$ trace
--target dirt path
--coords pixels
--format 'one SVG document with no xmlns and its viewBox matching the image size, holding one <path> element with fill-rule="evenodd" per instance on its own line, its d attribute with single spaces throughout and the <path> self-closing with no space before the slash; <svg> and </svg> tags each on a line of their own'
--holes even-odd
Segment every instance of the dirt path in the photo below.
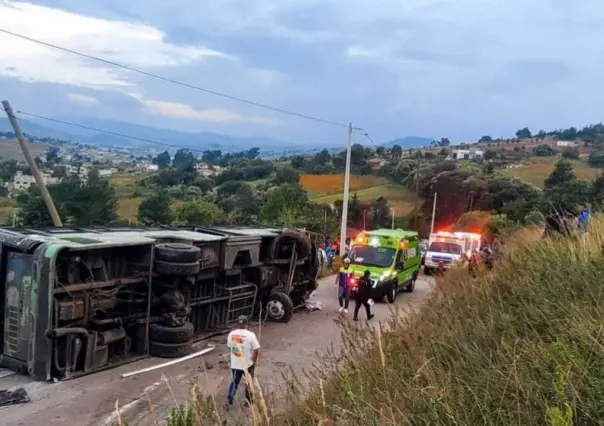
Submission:
<svg viewBox="0 0 604 426">
<path fill-rule="evenodd" d="M 212 339 L 217 348 L 204 358 L 207 368 L 200 358 L 122 380 L 121 374 L 166 361 L 153 358 L 65 382 L 56 383 L 34 382 L 23 376 L 16 375 L 0 378 L 0 389 L 8 389 L 18 386 L 25 387 L 33 402 L 18 406 L 0 408 L 0 426 L 111 425 L 117 420 L 115 405 L 118 400 L 122 417 L 137 425 L 149 425 L 162 418 L 176 402 L 186 401 L 192 380 L 196 380 L 205 395 L 217 395 L 217 401 L 225 400 L 229 374 L 226 362 L 225 336 Z M 299 313 L 287 324 L 268 323 L 253 330 L 259 335 L 262 348 L 256 375 L 262 386 L 274 392 L 283 382 L 283 375 L 292 371 L 298 373 L 311 367 L 317 359 L 317 353 L 323 353 L 332 346 L 339 348 L 340 332 L 333 320 L 338 316 L 333 277 L 322 281 L 314 299 L 323 303 L 323 310 L 310 313 Z M 404 308 L 415 308 L 421 306 L 432 286 L 432 280 L 421 275 L 414 294 L 399 294 L 396 304 Z M 377 320 L 385 319 L 391 313 L 386 305 L 376 304 L 374 310 Z M 199 350 L 205 346 L 207 342 L 200 342 Z M 361 310 L 361 320 L 365 316 Z M 153 412 L 149 409 L 151 403 Z"/>
</svg>

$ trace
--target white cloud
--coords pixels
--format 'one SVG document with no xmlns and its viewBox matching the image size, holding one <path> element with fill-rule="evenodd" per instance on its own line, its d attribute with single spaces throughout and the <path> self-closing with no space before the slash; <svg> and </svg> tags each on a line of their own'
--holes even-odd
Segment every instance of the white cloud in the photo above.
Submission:
<svg viewBox="0 0 604 426">
<path fill-rule="evenodd" d="M 191 120 L 216 123 L 247 123 L 265 125 L 277 125 L 281 123 L 278 120 L 257 116 L 244 115 L 223 109 L 212 108 L 202 109 L 197 109 L 189 105 L 181 103 L 155 100 L 148 100 L 132 95 L 138 98 L 146 111 L 152 114 L 172 118 L 186 120 Z"/>
<path fill-rule="evenodd" d="M 0 2 L 0 27 L 13 32 L 102 58 L 139 68 L 168 67 L 184 66 L 210 58 L 227 58 L 226 54 L 200 46 L 177 45 L 166 42 L 164 33 L 155 27 L 125 21 L 100 19 L 28 3 L 5 0 Z M 98 89 L 117 88 L 134 85 L 128 78 L 128 72 L 90 60 L 2 33 L 0 33 L 0 75 L 30 82 L 50 82 Z"/>
<path fill-rule="evenodd" d="M 77 93 L 71 93 L 71 92 L 67 94 L 68 98 L 73 101 L 80 104 L 91 105 L 95 105 L 99 104 L 99 100 L 96 98 L 91 96 L 79 94 Z"/>
</svg>

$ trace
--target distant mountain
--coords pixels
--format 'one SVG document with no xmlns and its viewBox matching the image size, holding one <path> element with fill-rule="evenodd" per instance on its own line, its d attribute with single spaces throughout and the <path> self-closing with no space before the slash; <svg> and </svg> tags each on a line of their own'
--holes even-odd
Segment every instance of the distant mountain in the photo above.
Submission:
<svg viewBox="0 0 604 426">
<path fill-rule="evenodd" d="M 48 137 L 49 138 L 67 140 L 74 140 L 75 136 L 66 132 L 61 131 L 49 128 L 28 120 L 18 119 L 22 132 L 40 138 Z M 13 132 L 13 129 L 7 117 L 0 117 L 0 132 Z"/>
<path fill-rule="evenodd" d="M 105 147 L 111 146 L 161 149 L 165 147 L 152 142 L 159 142 L 174 146 L 198 150 L 217 149 L 224 151 L 238 151 L 258 146 L 263 154 L 276 153 L 282 153 L 287 150 L 306 150 L 307 148 L 301 145 L 269 138 L 257 137 L 238 137 L 209 132 L 190 133 L 135 124 L 112 120 L 85 118 L 62 117 L 57 119 L 89 127 L 101 129 L 115 133 L 136 137 L 141 139 L 127 138 L 54 122 L 41 122 L 19 119 L 20 126 L 23 132 L 39 138 L 46 137 Z M 7 118 L 0 118 L 0 131 L 12 132 L 12 128 Z"/>
<path fill-rule="evenodd" d="M 422 148 L 426 146 L 430 146 L 430 145 L 433 140 L 432 138 L 421 137 L 415 136 L 409 136 L 393 140 L 381 145 L 389 148 L 395 145 L 399 145 L 404 149 L 412 149 Z"/>
</svg>

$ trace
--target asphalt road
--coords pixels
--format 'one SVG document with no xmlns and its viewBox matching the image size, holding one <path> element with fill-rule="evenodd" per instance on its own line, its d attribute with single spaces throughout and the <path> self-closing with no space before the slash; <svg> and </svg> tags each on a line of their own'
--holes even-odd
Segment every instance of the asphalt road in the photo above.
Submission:
<svg viewBox="0 0 604 426">
<path fill-rule="evenodd" d="M 176 401 L 181 402 L 186 401 L 192 381 L 196 381 L 204 394 L 216 396 L 218 402 L 225 401 L 229 375 L 227 360 L 226 336 L 211 339 L 217 348 L 206 356 L 161 369 L 125 379 L 121 379 L 121 374 L 161 363 L 166 360 L 152 358 L 76 379 L 57 383 L 34 382 L 25 376 L 16 375 L 0 378 L 0 389 L 25 387 L 33 401 L 24 405 L 0 408 L 0 426 L 111 425 L 117 421 L 116 402 L 121 407 L 120 416 L 136 425 L 150 425 L 163 418 Z M 257 376 L 265 392 L 278 395 L 285 374 L 299 373 L 312 367 L 319 355 L 330 349 L 338 350 L 340 343 L 340 331 L 334 320 L 340 317 L 333 277 L 323 279 L 313 299 L 322 303 L 322 311 L 296 313 L 288 324 L 268 323 L 253 328 L 259 337 L 262 346 L 260 358 L 257 368 Z M 434 285 L 431 278 L 420 275 L 415 293 L 400 293 L 395 304 L 405 310 L 420 308 Z M 373 308 L 376 317 L 371 321 L 375 324 L 391 315 L 391 311 L 387 305 L 376 303 Z M 363 322 L 366 314 L 361 309 L 360 318 Z M 206 342 L 200 342 L 198 351 L 204 348 Z M 352 319 L 352 303 L 348 315 Z M 243 391 L 238 396 L 243 399 Z"/>
</svg>

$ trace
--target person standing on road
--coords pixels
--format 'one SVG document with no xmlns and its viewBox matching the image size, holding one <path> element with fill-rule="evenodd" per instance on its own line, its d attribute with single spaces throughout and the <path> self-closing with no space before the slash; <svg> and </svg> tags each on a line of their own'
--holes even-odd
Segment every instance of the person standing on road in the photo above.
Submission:
<svg viewBox="0 0 604 426">
<path fill-rule="evenodd" d="M 348 313 L 348 309 L 350 293 L 351 280 L 353 276 L 352 272 L 349 268 L 350 264 L 350 260 L 346 257 L 343 261 L 343 265 L 336 277 L 336 281 L 335 284 L 338 290 L 339 312 Z"/>
<path fill-rule="evenodd" d="M 238 328 L 230 332 L 227 339 L 227 343 L 230 353 L 230 357 L 231 379 L 228 392 L 228 408 L 232 407 L 235 395 L 239 386 L 241 379 L 245 377 L 245 390 L 246 396 L 245 405 L 248 406 L 252 403 L 252 382 L 254 375 L 255 367 L 259 354 L 260 344 L 255 334 L 249 330 L 249 325 L 248 318 L 244 315 L 237 317 Z"/>
<path fill-rule="evenodd" d="M 369 302 L 371 294 L 371 290 L 370 271 L 366 270 L 363 277 L 360 278 L 354 295 L 355 301 L 355 305 L 353 319 L 354 321 L 358 321 L 358 314 L 361 306 L 364 306 L 365 308 L 367 320 L 371 320 L 374 316 L 371 312 L 371 310 Z"/>
</svg>

